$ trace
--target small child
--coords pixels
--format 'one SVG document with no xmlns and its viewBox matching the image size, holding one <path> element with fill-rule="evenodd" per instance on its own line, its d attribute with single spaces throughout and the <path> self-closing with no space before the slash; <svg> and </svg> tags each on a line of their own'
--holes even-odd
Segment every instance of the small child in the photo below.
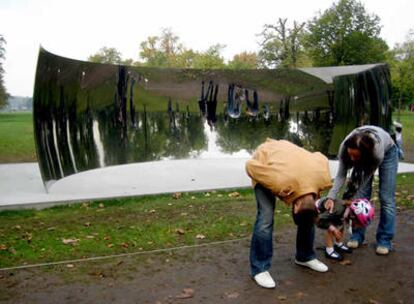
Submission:
<svg viewBox="0 0 414 304">
<path fill-rule="evenodd" d="M 317 224 L 319 228 L 327 230 L 326 237 L 326 244 L 325 255 L 327 258 L 339 261 L 343 259 L 342 253 L 351 253 L 352 249 L 348 248 L 343 242 L 344 232 L 344 226 L 347 221 L 351 227 L 367 227 L 374 217 L 374 206 L 366 199 L 355 199 L 351 201 L 344 201 L 338 199 L 334 200 L 334 206 L 332 212 L 326 209 L 325 203 L 329 198 L 324 197 L 316 201 L 316 206 L 319 213 Z"/>
</svg>

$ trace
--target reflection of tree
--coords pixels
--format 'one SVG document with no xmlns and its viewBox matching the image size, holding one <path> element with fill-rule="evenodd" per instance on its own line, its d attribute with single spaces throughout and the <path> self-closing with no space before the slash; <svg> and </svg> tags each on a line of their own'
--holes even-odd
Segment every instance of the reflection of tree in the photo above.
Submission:
<svg viewBox="0 0 414 304">
<path fill-rule="evenodd" d="M 218 135 L 217 144 L 221 147 L 223 152 L 232 153 L 245 149 L 250 152 L 251 152 L 260 144 L 265 141 L 267 137 L 278 139 L 286 138 L 286 135 L 288 131 L 288 124 L 285 122 L 279 122 L 275 120 L 271 120 L 267 121 L 263 120 L 250 120 L 246 117 L 235 120 L 230 118 L 227 123 L 223 119 L 219 119 L 217 125 L 217 131 Z"/>
<path fill-rule="evenodd" d="M 328 156 L 330 141 L 331 143 L 333 124 L 331 123 L 330 112 L 321 112 L 317 109 L 311 113 L 307 112 L 300 114 L 296 116 L 299 132 L 299 136 L 302 146 L 306 149 L 310 151 L 319 151 Z"/>
</svg>

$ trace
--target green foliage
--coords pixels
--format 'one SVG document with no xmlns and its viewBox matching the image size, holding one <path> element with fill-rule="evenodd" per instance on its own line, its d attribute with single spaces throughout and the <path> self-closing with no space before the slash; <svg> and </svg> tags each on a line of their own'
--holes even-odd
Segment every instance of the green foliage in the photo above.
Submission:
<svg viewBox="0 0 414 304">
<path fill-rule="evenodd" d="M 5 58 L 5 47 L 6 41 L 3 36 L 4 35 L 0 35 L 0 109 L 6 106 L 7 104 L 7 100 L 8 96 L 4 83 L 4 76 L 3 61 Z"/>
<path fill-rule="evenodd" d="M 228 68 L 233 69 L 254 69 L 258 68 L 259 59 L 258 58 L 257 54 L 253 52 L 242 52 L 242 53 L 234 55 L 233 60 L 231 60 L 228 64 Z"/>
<path fill-rule="evenodd" d="M 115 64 L 119 64 L 122 62 L 121 53 L 115 48 L 102 47 L 97 53 L 88 57 L 88 61 L 99 63 Z"/>
<path fill-rule="evenodd" d="M 396 45 L 390 53 L 390 58 L 388 61 L 391 68 L 391 74 L 393 86 L 393 100 L 396 107 L 403 107 L 408 104 L 414 102 L 414 28 L 408 34 L 404 42 Z"/>
<path fill-rule="evenodd" d="M 204 52 L 197 52 L 190 49 L 186 49 L 179 41 L 179 37 L 174 34 L 170 29 L 163 29 L 160 36 L 151 36 L 145 41 L 140 44 L 140 56 L 143 60 L 145 66 L 153 67 L 174 68 L 194 68 L 207 69 L 222 68 L 225 66 L 224 61 L 220 54 L 224 46 L 219 44 L 214 45 L 210 47 Z"/>
<path fill-rule="evenodd" d="M 312 19 L 308 24 L 308 33 L 306 37 L 306 46 L 315 66 L 327 66 L 344 65 L 363 64 L 381 62 L 385 60 L 386 52 L 388 48 L 384 40 L 379 37 L 381 26 L 379 17 L 373 14 L 371 15 L 367 13 L 362 3 L 355 0 L 340 0 L 337 4 L 333 3 L 332 7 Z"/>
<path fill-rule="evenodd" d="M 277 25 L 266 24 L 260 36 L 262 37 L 261 49 L 259 53 L 259 57 L 261 62 L 264 67 L 292 67 L 303 66 L 303 60 L 305 57 L 302 40 L 303 38 L 305 23 L 299 23 L 294 20 L 293 28 L 288 28 L 286 24 L 288 20 L 279 18 Z"/>
</svg>

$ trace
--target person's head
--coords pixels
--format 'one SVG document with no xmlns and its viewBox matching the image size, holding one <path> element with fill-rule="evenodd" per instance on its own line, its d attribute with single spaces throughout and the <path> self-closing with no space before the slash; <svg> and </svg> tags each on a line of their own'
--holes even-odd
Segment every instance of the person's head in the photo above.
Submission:
<svg viewBox="0 0 414 304">
<path fill-rule="evenodd" d="M 345 158 L 354 165 L 356 165 L 373 158 L 375 142 L 374 138 L 367 132 L 356 132 L 348 138 L 344 143 L 344 145 L 346 152 Z"/>
<path fill-rule="evenodd" d="M 305 222 L 310 223 L 314 223 L 317 217 L 317 211 L 315 205 L 315 195 L 313 194 L 307 194 L 305 195 L 300 197 L 293 202 L 293 211 L 295 219 L 295 222 L 299 222 L 303 223 Z"/>
<path fill-rule="evenodd" d="M 341 157 L 344 161 L 346 166 L 350 169 L 352 167 L 364 175 L 369 175 L 373 173 L 376 169 L 378 167 L 379 161 L 375 154 L 375 140 L 372 135 L 368 132 L 354 132 L 344 143 L 344 148 Z"/>
<path fill-rule="evenodd" d="M 354 199 L 351 203 L 349 207 L 350 209 L 350 218 L 354 220 L 353 223 L 354 227 L 358 227 L 363 228 L 367 227 L 370 224 L 374 217 L 375 212 L 374 207 L 374 205 L 368 200 L 364 198 L 359 198 L 361 199 Z"/>
</svg>

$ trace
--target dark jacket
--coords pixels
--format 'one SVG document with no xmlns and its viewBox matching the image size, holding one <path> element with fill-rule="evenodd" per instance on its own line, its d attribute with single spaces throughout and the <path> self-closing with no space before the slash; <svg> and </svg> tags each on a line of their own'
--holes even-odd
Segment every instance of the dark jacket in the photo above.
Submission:
<svg viewBox="0 0 414 304">
<path fill-rule="evenodd" d="M 347 207 L 345 206 L 343 201 L 338 199 L 334 199 L 334 208 L 332 214 L 324 207 L 325 201 L 329 198 L 325 197 L 321 198 L 317 207 L 319 213 L 317 221 L 317 226 L 322 229 L 328 229 L 330 225 L 337 227 L 342 226 L 344 221 L 344 214 Z"/>
</svg>

